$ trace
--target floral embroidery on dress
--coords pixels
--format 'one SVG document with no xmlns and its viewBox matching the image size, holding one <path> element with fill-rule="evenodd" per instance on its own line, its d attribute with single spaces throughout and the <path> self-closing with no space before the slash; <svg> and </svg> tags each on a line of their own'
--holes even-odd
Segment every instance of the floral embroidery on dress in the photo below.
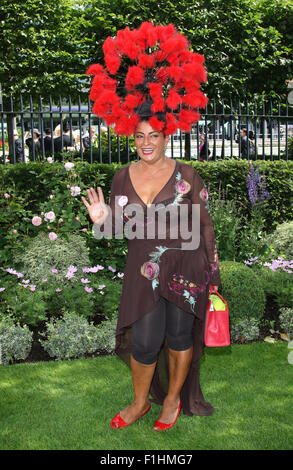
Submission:
<svg viewBox="0 0 293 470">
<path fill-rule="evenodd" d="M 141 267 L 141 274 L 149 280 L 153 280 L 158 277 L 159 271 L 160 271 L 159 266 L 157 263 L 153 262 L 145 262 Z"/>
<path fill-rule="evenodd" d="M 158 275 L 159 277 L 159 266 L 160 258 L 165 251 L 170 249 L 181 250 L 181 248 L 170 248 L 162 246 L 157 246 L 156 249 L 157 251 L 150 253 L 150 261 L 143 264 L 141 268 L 141 274 L 148 279 L 152 281 L 152 287 L 154 291 L 159 284 Z M 191 185 L 181 177 L 181 172 L 178 172 L 176 176 L 175 191 L 175 196 L 173 202 L 169 205 L 178 205 L 183 199 L 183 195 L 187 194 L 191 190 Z M 149 273 L 153 273 L 150 275 L 153 277 L 149 277 Z M 157 268 L 153 266 L 155 264 Z M 157 275 L 154 274 L 157 273 Z"/>
<path fill-rule="evenodd" d="M 160 269 L 159 268 L 160 258 L 165 251 L 170 250 L 181 250 L 181 248 L 170 248 L 162 246 L 157 246 L 156 249 L 158 251 L 151 252 L 149 256 L 150 256 L 150 261 L 144 263 L 141 267 L 141 274 L 149 280 L 152 280 L 152 285 L 153 291 L 159 285 L 159 281 L 158 278 Z"/>
<path fill-rule="evenodd" d="M 200 192 L 199 195 L 200 199 L 205 203 L 205 207 L 208 212 L 209 213 L 210 213 L 209 208 L 209 197 L 207 189 L 204 187 L 203 187 Z"/>
<path fill-rule="evenodd" d="M 170 290 L 179 295 L 185 296 L 185 301 L 189 302 L 192 310 L 194 313 L 194 307 L 197 301 L 197 298 L 200 293 L 204 292 L 209 281 L 210 277 L 207 271 L 205 271 L 206 279 L 206 284 L 197 284 L 184 278 L 183 275 L 177 273 L 173 274 L 172 279 L 168 283 L 169 290 Z"/>
<path fill-rule="evenodd" d="M 181 174 L 179 171 L 176 176 L 175 193 L 175 197 L 173 201 L 170 205 L 178 205 L 183 199 L 183 195 L 188 193 L 189 192 L 191 187 L 189 183 L 181 178 Z"/>
<path fill-rule="evenodd" d="M 214 240 L 214 261 L 210 266 L 210 270 L 211 274 L 212 274 L 219 269 L 218 256 L 217 248 Z"/>
</svg>

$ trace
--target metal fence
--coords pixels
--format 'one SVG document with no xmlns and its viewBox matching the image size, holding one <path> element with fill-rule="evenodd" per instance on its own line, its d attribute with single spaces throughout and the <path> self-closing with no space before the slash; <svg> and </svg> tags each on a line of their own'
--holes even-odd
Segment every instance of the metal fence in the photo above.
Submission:
<svg viewBox="0 0 293 470">
<path fill-rule="evenodd" d="M 26 105 L 22 96 L 16 101 L 11 98 L 2 101 L 0 88 L 0 160 L 2 164 L 35 161 L 44 161 L 49 158 L 62 161 L 74 158 L 94 163 L 128 162 L 136 157 L 132 138 L 117 137 L 112 129 L 105 127 L 104 123 L 91 112 L 91 103 L 82 104 L 80 96 L 77 104 L 73 105 L 70 97 L 66 99 L 59 97 L 58 104 L 54 104 L 50 96 L 46 105 L 41 97 L 37 106 L 30 95 Z M 293 122 L 292 109 L 287 104 L 264 102 L 260 106 L 255 103 L 236 104 L 219 103 L 211 100 L 201 114 L 201 119 L 194 125 L 190 134 L 185 134 L 179 131 L 170 137 L 166 153 L 168 157 L 201 160 L 213 160 L 234 158 L 274 160 L 279 159 L 292 159 L 292 150 Z"/>
</svg>

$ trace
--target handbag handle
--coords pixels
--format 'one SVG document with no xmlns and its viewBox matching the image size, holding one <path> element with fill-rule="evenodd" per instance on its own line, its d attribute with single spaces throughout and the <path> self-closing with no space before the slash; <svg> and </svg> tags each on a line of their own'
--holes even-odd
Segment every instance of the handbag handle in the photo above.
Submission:
<svg viewBox="0 0 293 470">
<path fill-rule="evenodd" d="M 215 287 L 211 285 L 210 288 L 209 297 L 211 294 L 215 294 L 219 296 L 221 300 L 226 304 L 224 305 L 227 305 L 227 301 L 220 295 L 218 291 L 213 288 Z"/>
</svg>

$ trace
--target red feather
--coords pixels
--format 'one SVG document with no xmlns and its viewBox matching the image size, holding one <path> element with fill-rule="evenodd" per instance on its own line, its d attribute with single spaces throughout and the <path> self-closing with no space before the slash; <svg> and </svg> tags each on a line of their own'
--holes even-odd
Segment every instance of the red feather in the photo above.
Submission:
<svg viewBox="0 0 293 470">
<path fill-rule="evenodd" d="M 179 120 L 182 121 L 184 120 L 185 122 L 190 124 L 196 122 L 200 119 L 200 115 L 198 112 L 182 109 L 179 114 Z"/>
<path fill-rule="evenodd" d="M 150 95 L 152 98 L 161 97 L 162 95 L 162 87 L 161 83 L 152 82 L 148 84 L 149 89 L 150 93 Z"/>
<path fill-rule="evenodd" d="M 166 101 L 167 106 L 171 109 L 174 110 L 176 110 L 179 104 L 183 103 L 182 102 L 181 96 L 173 89 L 170 89 L 168 97 Z"/>
<path fill-rule="evenodd" d="M 99 64 L 93 64 L 89 66 L 86 72 L 87 75 L 93 74 L 95 75 L 101 73 L 106 73 L 106 72 L 103 66 Z"/>
<path fill-rule="evenodd" d="M 195 91 L 191 93 L 187 93 L 182 99 L 184 104 L 186 104 L 193 107 L 198 107 L 203 108 L 207 105 L 208 101 L 208 98 L 199 90 L 195 90 Z"/>
<path fill-rule="evenodd" d="M 178 127 L 178 123 L 176 118 L 175 117 L 172 113 L 166 113 L 166 121 L 167 123 L 164 131 L 166 135 L 170 135 L 175 133 Z"/>
<path fill-rule="evenodd" d="M 163 98 L 161 97 L 156 97 L 153 99 L 153 103 L 151 106 L 151 111 L 154 113 L 160 112 L 164 112 L 165 110 L 165 102 Z"/>
<path fill-rule="evenodd" d="M 182 71 L 180 67 L 173 65 L 171 66 L 166 68 L 166 72 L 169 74 L 170 78 L 174 79 L 175 81 L 179 80 L 182 76 Z"/>
<path fill-rule="evenodd" d="M 132 90 L 137 85 L 143 83 L 144 79 L 144 70 L 141 68 L 137 66 L 130 66 L 128 70 L 125 81 L 125 85 L 128 90 Z"/>
<path fill-rule="evenodd" d="M 115 55 L 106 54 L 108 55 L 105 55 L 105 61 L 107 68 L 110 73 L 110 74 L 115 75 L 117 72 L 120 66 L 120 60 L 119 55 L 115 54 Z"/>
<path fill-rule="evenodd" d="M 155 45 L 158 39 L 158 36 L 157 29 L 152 23 L 148 22 L 143 22 L 139 28 L 138 29 L 137 41 L 142 41 L 143 45 L 144 43 L 144 48 L 156 46 Z"/>
<path fill-rule="evenodd" d="M 152 116 L 149 120 L 149 124 L 150 124 L 152 128 L 158 131 L 162 131 L 163 130 L 165 126 L 165 122 L 160 120 L 155 116 Z"/>
<path fill-rule="evenodd" d="M 143 98 L 141 94 L 137 93 L 138 94 L 128 94 L 123 104 L 123 109 L 131 111 L 142 103 Z"/>
<path fill-rule="evenodd" d="M 172 24 L 170 24 L 166 26 L 158 25 L 157 28 L 158 39 L 160 42 L 165 41 L 166 41 L 171 37 L 177 33 L 177 32 L 174 25 Z"/>
<path fill-rule="evenodd" d="M 141 54 L 139 56 L 138 66 L 142 67 L 143 68 L 152 68 L 154 65 L 155 60 L 154 56 L 151 55 Z"/>
</svg>

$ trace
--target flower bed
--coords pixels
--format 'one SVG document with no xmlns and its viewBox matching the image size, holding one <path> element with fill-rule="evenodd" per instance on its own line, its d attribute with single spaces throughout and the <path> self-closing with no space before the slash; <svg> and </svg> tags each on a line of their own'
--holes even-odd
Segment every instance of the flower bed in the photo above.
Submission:
<svg viewBox="0 0 293 470">
<path fill-rule="evenodd" d="M 86 188 L 99 185 L 109 188 L 109 183 L 101 172 L 91 182 L 87 181 L 83 167 L 78 168 L 73 162 L 66 162 L 63 166 L 59 164 L 55 175 L 40 174 L 48 194 L 40 193 L 37 198 L 33 191 L 21 194 L 16 189 L 2 191 L 3 213 L 8 220 L 7 233 L 2 239 L 2 266 L 0 270 L 0 323 L 9 317 L 13 319 L 18 333 L 25 338 L 24 353 L 15 350 L 15 356 L 11 356 L 8 362 L 47 360 L 69 357 L 91 356 L 113 353 L 114 328 L 121 294 L 123 274 L 126 257 L 126 240 L 104 239 L 97 242 L 92 235 L 91 226 L 85 209 L 81 203 L 80 196 L 86 194 Z M 292 335 L 293 295 L 291 285 L 292 265 L 292 222 L 276 225 L 276 232 L 267 234 L 265 217 L 271 196 L 265 176 L 251 167 L 243 177 L 248 196 L 249 213 L 243 212 L 239 203 L 220 194 L 210 198 L 210 211 L 216 235 L 220 263 L 221 283 L 219 290 L 229 304 L 231 336 L 233 342 L 289 340 Z M 32 335 L 30 352 L 28 348 L 29 335 L 18 329 L 28 327 Z M 153 277 L 150 266 L 145 266 L 141 275 Z M 85 347 L 78 349 L 73 335 L 78 335 Z M 77 328 L 68 315 L 76 316 Z M 49 340 L 50 334 L 52 339 L 50 347 L 43 342 Z M 91 344 L 86 342 L 89 335 L 93 339 Z M 78 333 L 67 333 L 74 327 Z M 19 222 L 15 228 L 16 213 Z M 12 331 L 11 321 L 7 330 Z"/>
</svg>

